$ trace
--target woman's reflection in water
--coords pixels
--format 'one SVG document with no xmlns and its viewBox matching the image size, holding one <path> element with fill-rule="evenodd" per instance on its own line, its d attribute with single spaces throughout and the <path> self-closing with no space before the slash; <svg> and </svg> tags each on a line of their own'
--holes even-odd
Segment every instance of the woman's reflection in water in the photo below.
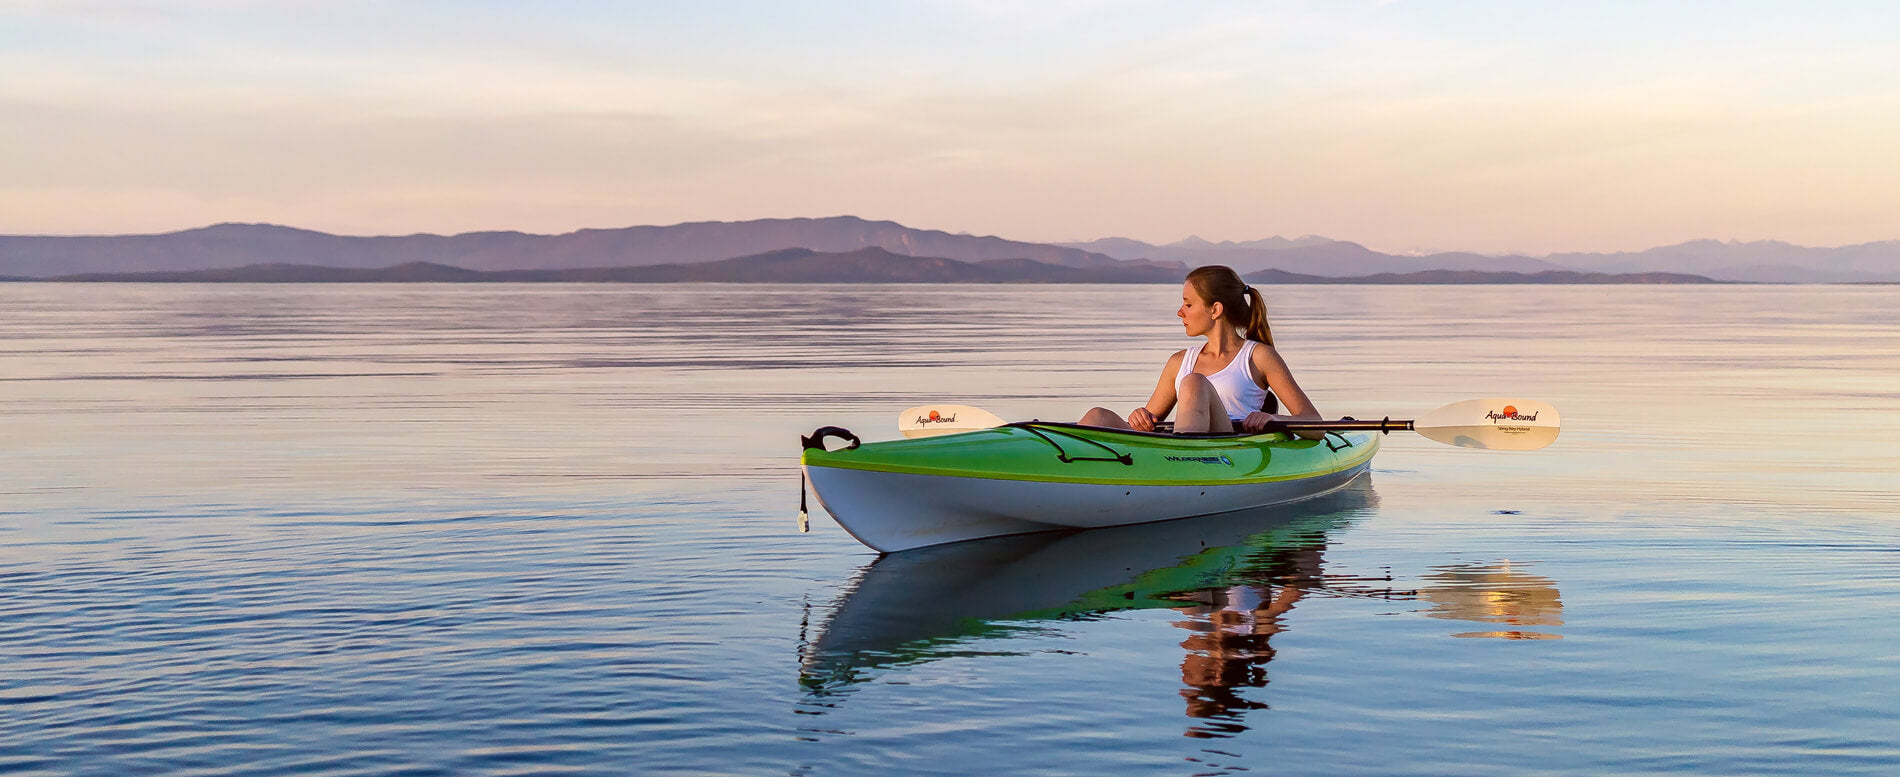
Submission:
<svg viewBox="0 0 1900 777">
<path fill-rule="evenodd" d="M 1267 708 L 1268 704 L 1243 698 L 1239 689 L 1264 687 L 1267 682 L 1266 664 L 1275 655 L 1269 638 L 1283 630 L 1282 619 L 1307 592 L 1323 585 L 1323 543 L 1276 550 L 1264 571 L 1271 582 L 1249 583 L 1174 594 L 1170 598 L 1188 605 L 1175 609 L 1188 617 L 1173 624 L 1192 633 L 1180 645 L 1187 651 L 1180 666 L 1187 717 L 1208 722 L 1190 727 L 1185 735 L 1200 738 L 1232 737 L 1248 728 L 1238 722 L 1246 711 Z"/>
</svg>

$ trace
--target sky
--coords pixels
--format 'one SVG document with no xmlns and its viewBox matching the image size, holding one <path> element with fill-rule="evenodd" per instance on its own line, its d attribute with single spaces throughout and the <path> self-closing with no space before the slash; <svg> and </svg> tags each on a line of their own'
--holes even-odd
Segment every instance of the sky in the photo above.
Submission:
<svg viewBox="0 0 1900 777">
<path fill-rule="evenodd" d="M 1122 236 L 1157 242 L 1319 234 L 1388 251 L 1626 251 L 1703 238 L 1839 245 L 1900 238 L 1900 4 L 1885 2 L 1615 2 L 958 0 L 861 2 L 452 2 L 353 0 L 0 0 L 0 234 L 113 234 L 163 232 L 221 222 L 267 222 L 356 235 L 511 230 L 542 233 L 648 224 L 849 214 L 925 228 L 1048 242 Z"/>
</svg>

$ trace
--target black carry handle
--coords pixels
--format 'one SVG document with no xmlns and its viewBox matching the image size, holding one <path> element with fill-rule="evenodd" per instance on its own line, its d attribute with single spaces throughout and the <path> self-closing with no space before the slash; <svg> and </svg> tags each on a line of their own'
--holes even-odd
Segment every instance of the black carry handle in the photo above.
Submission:
<svg viewBox="0 0 1900 777">
<path fill-rule="evenodd" d="M 804 449 L 826 449 L 824 442 L 827 437 L 834 437 L 849 441 L 841 450 L 847 450 L 854 449 L 860 445 L 860 438 L 848 430 L 841 427 L 831 426 L 825 426 L 816 430 L 810 435 L 801 437 L 801 443 Z"/>
<path fill-rule="evenodd" d="M 846 445 L 838 450 L 849 450 L 857 448 L 861 442 L 860 438 L 848 430 L 841 427 L 827 426 L 818 429 L 809 435 L 800 436 L 802 448 L 806 450 L 826 450 L 825 443 L 826 438 L 835 437 L 847 441 Z M 798 519 L 798 528 L 801 533 L 809 531 L 809 522 L 806 495 L 807 490 L 803 466 L 800 470 L 800 499 Z"/>
</svg>

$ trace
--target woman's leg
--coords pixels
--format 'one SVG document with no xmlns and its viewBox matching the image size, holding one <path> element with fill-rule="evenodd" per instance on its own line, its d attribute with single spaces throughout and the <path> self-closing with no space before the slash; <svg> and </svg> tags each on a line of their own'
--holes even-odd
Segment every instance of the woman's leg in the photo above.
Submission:
<svg viewBox="0 0 1900 777">
<path fill-rule="evenodd" d="M 1202 374 L 1190 373 L 1179 383 L 1179 408 L 1175 426 L 1176 433 L 1227 433 L 1233 431 L 1233 427 L 1216 388 Z"/>
<path fill-rule="evenodd" d="M 1084 414 L 1078 423 L 1082 425 L 1126 429 L 1131 428 L 1127 422 L 1113 411 L 1100 407 L 1094 407 Z"/>
</svg>

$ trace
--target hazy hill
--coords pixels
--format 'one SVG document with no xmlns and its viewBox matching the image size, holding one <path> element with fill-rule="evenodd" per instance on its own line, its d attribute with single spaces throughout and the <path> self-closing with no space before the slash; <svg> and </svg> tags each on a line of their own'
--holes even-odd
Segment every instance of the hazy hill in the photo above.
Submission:
<svg viewBox="0 0 1900 777">
<path fill-rule="evenodd" d="M 909 228 L 895 223 L 846 216 L 820 219 L 776 219 L 741 222 L 710 222 L 579 231 L 560 235 L 533 235 L 517 232 L 478 232 L 449 236 L 351 237 L 271 225 L 226 224 L 165 234 L 120 236 L 0 236 L 0 275 L 43 277 L 100 272 L 192 271 L 262 264 L 289 264 L 349 268 L 379 268 L 420 261 L 477 270 L 562 269 L 715 261 L 789 248 L 841 253 L 874 246 L 898 255 L 942 257 L 971 262 L 1002 259 L 1028 259 L 1063 267 L 1109 267 L 1121 263 L 1108 256 L 1072 248 Z"/>
<path fill-rule="evenodd" d="M 1721 282 L 1703 276 L 1671 273 L 1637 273 L 1625 274 L 1583 273 L 1571 271 L 1546 271 L 1534 273 L 1522 273 L 1503 271 L 1464 271 L 1434 270 L 1405 273 L 1384 273 L 1355 277 L 1314 279 L 1310 276 L 1288 274 L 1277 270 L 1266 270 L 1245 276 L 1250 282 L 1282 284 L 1293 283 L 1315 283 L 1381 285 L 1449 285 L 1506 284 L 1704 284 Z"/>
<path fill-rule="evenodd" d="M 1189 267 L 1210 264 L 1224 264 L 1244 273 L 1269 269 L 1305 274 L 1357 276 L 1378 273 L 1405 273 L 1440 269 L 1531 273 L 1566 269 L 1550 262 L 1523 256 L 1491 256 L 1462 252 L 1415 256 L 1401 256 L 1374 251 L 1356 243 L 1312 236 L 1289 240 L 1279 237 L 1253 241 L 1216 243 L 1192 237 L 1175 243 L 1156 245 L 1125 238 L 1114 238 L 1066 245 L 1096 251 L 1122 260 L 1147 259 L 1177 262 Z"/>
<path fill-rule="evenodd" d="M 619 268 L 603 268 L 580 273 L 568 273 L 564 280 L 611 280 L 629 282 L 782 282 L 814 283 L 1049 282 L 1091 283 L 1114 282 L 1166 282 L 1180 277 L 1180 269 L 1151 267 L 1071 267 L 1028 259 L 998 259 L 970 262 L 938 257 L 920 257 L 894 253 L 879 246 L 847 252 L 828 253 L 796 248 L 712 262 Z"/>
<path fill-rule="evenodd" d="M 1900 281 L 1900 241 L 1885 241 L 1838 247 L 1805 247 L 1778 241 L 1733 242 L 1699 240 L 1637 252 L 1552 254 L 1550 261 L 1569 266 L 1609 272 L 1658 271 L 1697 273 L 1723 279 L 1790 283 L 1876 281 Z"/>
<path fill-rule="evenodd" d="M 1900 240 L 1836 247 L 1805 247 L 1777 241 L 1735 242 L 1701 240 L 1635 252 L 1601 253 L 1561 253 L 1540 257 L 1449 252 L 1418 256 L 1384 254 L 1350 242 L 1309 236 L 1291 241 L 1278 237 L 1260 241 L 1214 243 L 1195 238 L 1159 246 L 1122 237 L 1068 245 L 1123 259 L 1146 258 L 1179 262 L 1185 265 L 1226 264 L 1244 273 L 1272 268 L 1298 273 L 1340 276 L 1449 270 L 1525 273 L 1560 271 L 1617 274 L 1656 272 L 1701 275 L 1720 280 L 1786 283 L 1900 281 Z"/>
<path fill-rule="evenodd" d="M 1141 265 L 1075 268 L 1023 259 L 1006 259 L 969 262 L 933 257 L 912 257 L 873 247 L 832 254 L 797 248 L 710 262 L 610 267 L 480 271 L 427 262 L 411 262 L 385 268 L 342 268 L 284 263 L 270 263 L 209 270 L 74 274 L 50 279 L 77 282 L 239 282 L 262 283 L 347 282 L 634 282 L 846 283 L 859 282 L 910 283 L 953 282 L 1001 283 L 1024 282 L 1109 283 L 1163 283 L 1179 281 L 1180 269 Z"/>
<path fill-rule="evenodd" d="M 1192 256 L 1205 251 L 1267 251 L 1323 245 L 1339 241 L 1324 237 L 1309 235 L 1291 239 L 1278 236 L 1243 242 L 1227 241 L 1213 242 L 1194 236 L 1173 243 L 1158 245 L 1123 237 L 1112 237 L 1084 242 L 1067 242 L 1060 245 L 1103 254 L 1120 259 L 1152 259 L 1166 261 L 1184 261 L 1180 257 Z"/>
</svg>

